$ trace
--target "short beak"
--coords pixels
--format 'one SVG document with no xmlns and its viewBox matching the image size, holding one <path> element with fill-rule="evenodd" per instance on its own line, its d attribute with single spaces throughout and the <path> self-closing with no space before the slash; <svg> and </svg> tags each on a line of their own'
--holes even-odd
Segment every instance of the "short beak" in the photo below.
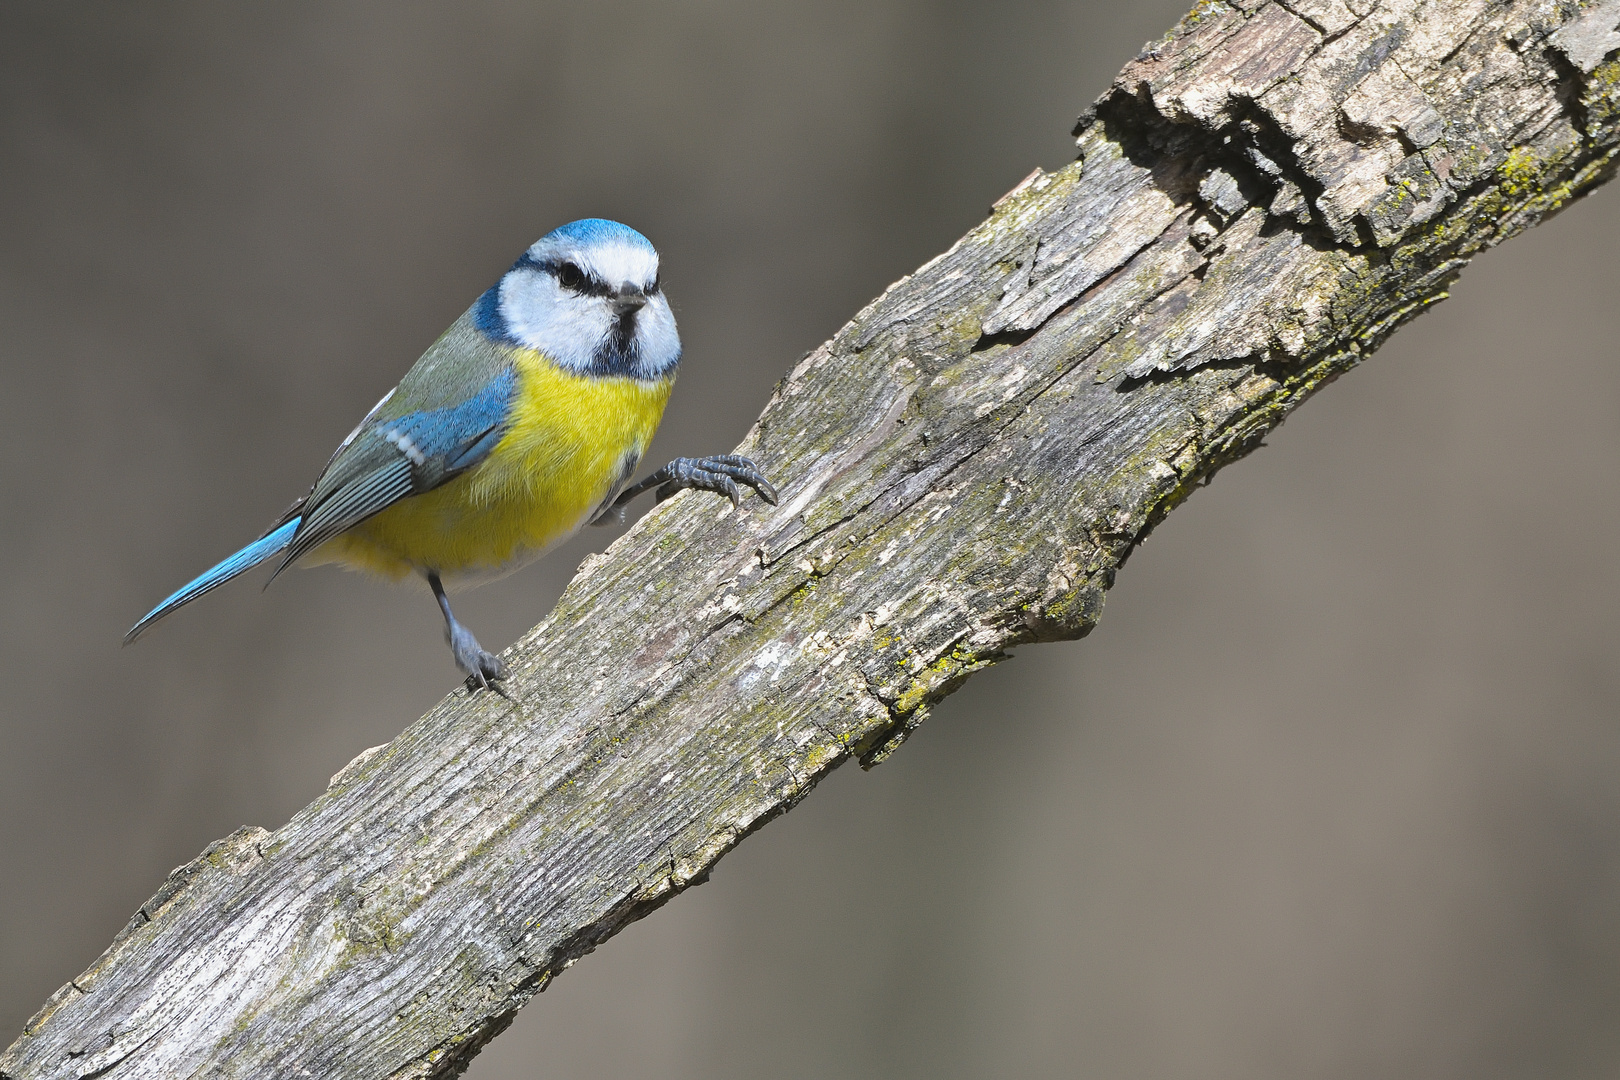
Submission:
<svg viewBox="0 0 1620 1080">
<path fill-rule="evenodd" d="M 637 311 L 647 303 L 648 297 L 641 291 L 637 289 L 625 289 L 612 296 L 609 302 L 615 315 L 620 316 Z"/>
</svg>

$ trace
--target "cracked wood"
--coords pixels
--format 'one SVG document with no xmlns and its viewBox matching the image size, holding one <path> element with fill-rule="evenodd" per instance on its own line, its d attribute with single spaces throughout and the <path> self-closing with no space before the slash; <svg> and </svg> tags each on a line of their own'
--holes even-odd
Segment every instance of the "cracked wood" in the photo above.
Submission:
<svg viewBox="0 0 1620 1080">
<path fill-rule="evenodd" d="M 891 288 L 785 378 L 742 447 L 783 486 L 780 508 L 681 495 L 648 514 L 605 554 L 588 559 L 551 616 L 507 652 L 514 702 L 456 692 L 388 745 L 356 758 L 323 795 L 276 832 L 243 828 L 174 872 L 92 967 L 53 996 L 0 1059 L 0 1077 L 429 1077 L 453 1075 L 556 975 L 624 925 L 701 880 L 725 852 L 851 757 L 872 765 L 894 751 L 940 698 L 1013 645 L 1085 635 L 1126 556 L 1163 515 L 1444 291 L 1469 259 L 1607 180 L 1614 169 L 1620 2 L 1208 0 L 1129 65 L 1077 127 L 1080 160 L 1053 174 L 1033 173 L 952 249 Z"/>
</svg>

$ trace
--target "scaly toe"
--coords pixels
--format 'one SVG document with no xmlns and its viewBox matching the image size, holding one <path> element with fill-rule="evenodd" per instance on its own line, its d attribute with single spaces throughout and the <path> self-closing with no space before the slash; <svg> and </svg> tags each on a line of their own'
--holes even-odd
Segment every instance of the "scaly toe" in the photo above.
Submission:
<svg viewBox="0 0 1620 1080">
<path fill-rule="evenodd" d="M 712 457 L 700 459 L 696 464 L 703 471 L 728 478 L 728 487 L 723 493 L 730 495 L 735 505 L 740 504 L 740 493 L 736 493 L 736 485 L 729 481 L 738 481 L 752 488 L 771 505 L 777 505 L 777 493 L 752 460 L 738 455 L 717 455 Z"/>
<path fill-rule="evenodd" d="M 449 644 L 456 664 L 467 676 L 466 684 L 470 690 L 487 689 L 502 692 L 494 683 L 506 677 L 508 669 L 500 659 L 483 648 L 472 634 L 457 622 L 448 631 Z"/>
<path fill-rule="evenodd" d="M 777 492 L 750 459 L 736 455 L 717 455 L 703 458 L 677 458 L 654 476 L 664 481 L 655 490 L 655 501 L 662 502 L 683 489 L 702 490 L 724 495 L 738 508 L 741 504 L 741 493 L 737 483 L 746 484 L 773 506 L 777 501 Z"/>
<path fill-rule="evenodd" d="M 507 699 L 512 700 L 499 682 L 507 677 L 507 668 L 499 658 L 481 649 L 479 655 L 474 658 L 472 669 L 465 679 L 465 684 L 470 694 L 480 689 L 489 690 Z"/>
</svg>

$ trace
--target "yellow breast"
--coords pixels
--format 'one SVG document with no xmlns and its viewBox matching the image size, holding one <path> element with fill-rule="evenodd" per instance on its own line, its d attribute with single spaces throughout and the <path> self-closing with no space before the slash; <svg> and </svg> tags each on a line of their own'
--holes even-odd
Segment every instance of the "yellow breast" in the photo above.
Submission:
<svg viewBox="0 0 1620 1080">
<path fill-rule="evenodd" d="M 501 570 L 538 554 L 576 532 L 636 467 L 657 428 L 673 385 L 673 376 L 650 382 L 622 376 L 584 377 L 564 371 L 533 350 L 514 350 L 517 387 L 507 433 L 483 462 L 433 491 L 402 500 L 322 545 L 311 561 L 335 561 L 395 578 L 430 568 L 448 574 Z"/>
</svg>

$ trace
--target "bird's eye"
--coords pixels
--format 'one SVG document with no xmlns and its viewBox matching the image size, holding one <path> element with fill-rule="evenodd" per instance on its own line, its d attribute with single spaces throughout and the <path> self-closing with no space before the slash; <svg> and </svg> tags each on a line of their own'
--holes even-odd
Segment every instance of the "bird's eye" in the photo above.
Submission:
<svg viewBox="0 0 1620 1080">
<path fill-rule="evenodd" d="M 659 291 L 661 287 L 661 274 L 656 276 L 645 291 L 648 296 L 656 295 Z"/>
<path fill-rule="evenodd" d="M 584 281 L 585 276 L 582 270 L 575 264 L 571 262 L 564 262 L 557 271 L 558 282 L 565 288 L 572 290 L 578 289 Z"/>
</svg>

